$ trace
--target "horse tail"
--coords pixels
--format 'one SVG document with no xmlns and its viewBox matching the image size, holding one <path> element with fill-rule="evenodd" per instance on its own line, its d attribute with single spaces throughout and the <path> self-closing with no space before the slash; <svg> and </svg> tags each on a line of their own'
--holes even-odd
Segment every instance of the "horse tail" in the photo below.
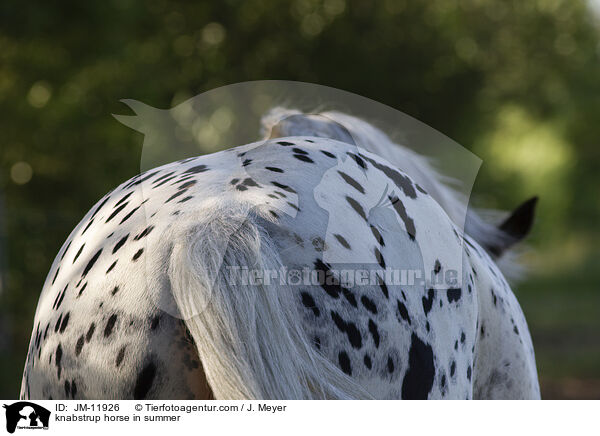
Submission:
<svg viewBox="0 0 600 436">
<path fill-rule="evenodd" d="M 246 268 L 262 271 L 279 271 L 282 265 L 275 243 L 265 229 L 266 218 L 248 206 L 237 204 L 208 207 L 183 223 L 178 217 L 176 234 L 169 236 L 172 249 L 168 265 L 168 273 L 175 302 L 195 343 L 208 382 L 216 399 L 362 399 L 370 397 L 368 393 L 330 361 L 320 354 L 304 333 L 295 300 L 297 293 L 288 285 L 260 283 L 256 284 L 240 283 L 240 271 Z"/>
</svg>

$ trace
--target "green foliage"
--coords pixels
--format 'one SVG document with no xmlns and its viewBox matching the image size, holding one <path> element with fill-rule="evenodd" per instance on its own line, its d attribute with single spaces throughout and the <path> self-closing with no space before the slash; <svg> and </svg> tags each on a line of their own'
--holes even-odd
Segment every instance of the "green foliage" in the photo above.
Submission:
<svg viewBox="0 0 600 436">
<path fill-rule="evenodd" d="M 0 209 L 0 232 L 4 231 L 1 261 L 5 271 L 0 297 L 0 395 L 15 397 L 28 341 L 35 304 L 54 256 L 78 220 L 108 190 L 138 172 L 142 137 L 114 120 L 110 114 L 128 112 L 118 100 L 129 97 L 165 109 L 185 98 L 224 84 L 261 79 L 284 79 L 319 83 L 364 95 L 405 112 L 438 129 L 485 159 L 474 193 L 479 205 L 510 208 L 535 193 L 541 196 L 540 216 L 533 239 L 533 275 L 526 286 L 525 311 L 535 313 L 531 323 L 578 320 L 577 311 L 561 312 L 560 303 L 582 288 L 593 289 L 600 256 L 597 224 L 600 220 L 598 123 L 600 86 L 598 18 L 584 0 L 493 1 L 475 0 L 424 2 L 393 0 L 374 2 L 335 0 L 168 2 L 164 0 L 111 0 L 103 2 L 4 1 L 0 5 Z M 600 377 L 588 368 L 600 367 L 598 346 L 585 348 L 586 376 Z M 551 287 L 558 309 L 539 314 L 537 301 Z M 552 366 L 552 377 L 566 375 L 576 363 Z M 561 359 L 542 349 L 541 359 Z M 597 335 L 598 323 L 583 326 Z M 597 293 L 590 291 L 590 302 L 598 303 Z"/>
</svg>

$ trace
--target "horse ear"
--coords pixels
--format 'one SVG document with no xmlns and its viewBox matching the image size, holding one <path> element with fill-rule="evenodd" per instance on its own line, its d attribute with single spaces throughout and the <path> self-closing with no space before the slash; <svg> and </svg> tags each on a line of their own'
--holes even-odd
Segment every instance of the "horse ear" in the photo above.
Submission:
<svg viewBox="0 0 600 436">
<path fill-rule="evenodd" d="M 538 200 L 538 196 L 532 197 L 534 198 L 529 199 L 516 208 L 511 214 L 498 228 L 516 240 L 515 242 L 519 242 L 527 236 L 531 229 L 534 220 L 536 204 Z"/>
<path fill-rule="evenodd" d="M 533 224 L 538 197 L 536 196 L 525 201 L 512 212 L 498 227 L 504 237 L 494 245 L 488 247 L 489 252 L 498 258 L 508 249 L 515 244 L 523 240 L 529 233 Z"/>
</svg>

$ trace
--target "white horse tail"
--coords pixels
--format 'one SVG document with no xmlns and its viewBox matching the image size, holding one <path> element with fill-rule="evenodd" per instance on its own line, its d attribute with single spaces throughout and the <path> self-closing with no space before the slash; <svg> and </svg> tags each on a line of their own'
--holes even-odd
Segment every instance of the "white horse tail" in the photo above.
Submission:
<svg viewBox="0 0 600 436">
<path fill-rule="evenodd" d="M 282 266 L 276 246 L 264 227 L 266 218 L 256 209 L 235 203 L 224 205 L 222 201 L 186 218 L 182 213 L 168 236 L 172 249 L 168 265 L 168 273 L 175 302 L 193 338 L 209 384 L 216 399 L 359 399 L 370 398 L 369 394 L 354 381 L 318 352 L 304 333 L 296 303 L 297 293 L 288 285 L 281 285 L 278 278 L 270 285 L 255 280 L 254 284 L 242 283 L 240 269 L 248 268 L 263 271 L 279 271 Z"/>
</svg>

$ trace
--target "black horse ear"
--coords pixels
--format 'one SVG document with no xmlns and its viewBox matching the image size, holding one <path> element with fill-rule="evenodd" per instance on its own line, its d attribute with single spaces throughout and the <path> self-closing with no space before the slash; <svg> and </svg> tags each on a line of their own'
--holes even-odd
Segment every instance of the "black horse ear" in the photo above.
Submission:
<svg viewBox="0 0 600 436">
<path fill-rule="evenodd" d="M 533 224 L 538 196 L 529 199 L 516 208 L 497 228 L 506 236 L 502 240 L 493 245 L 488 247 L 488 251 L 494 256 L 499 257 L 508 249 L 515 244 L 523 240 L 529 233 Z"/>
</svg>

